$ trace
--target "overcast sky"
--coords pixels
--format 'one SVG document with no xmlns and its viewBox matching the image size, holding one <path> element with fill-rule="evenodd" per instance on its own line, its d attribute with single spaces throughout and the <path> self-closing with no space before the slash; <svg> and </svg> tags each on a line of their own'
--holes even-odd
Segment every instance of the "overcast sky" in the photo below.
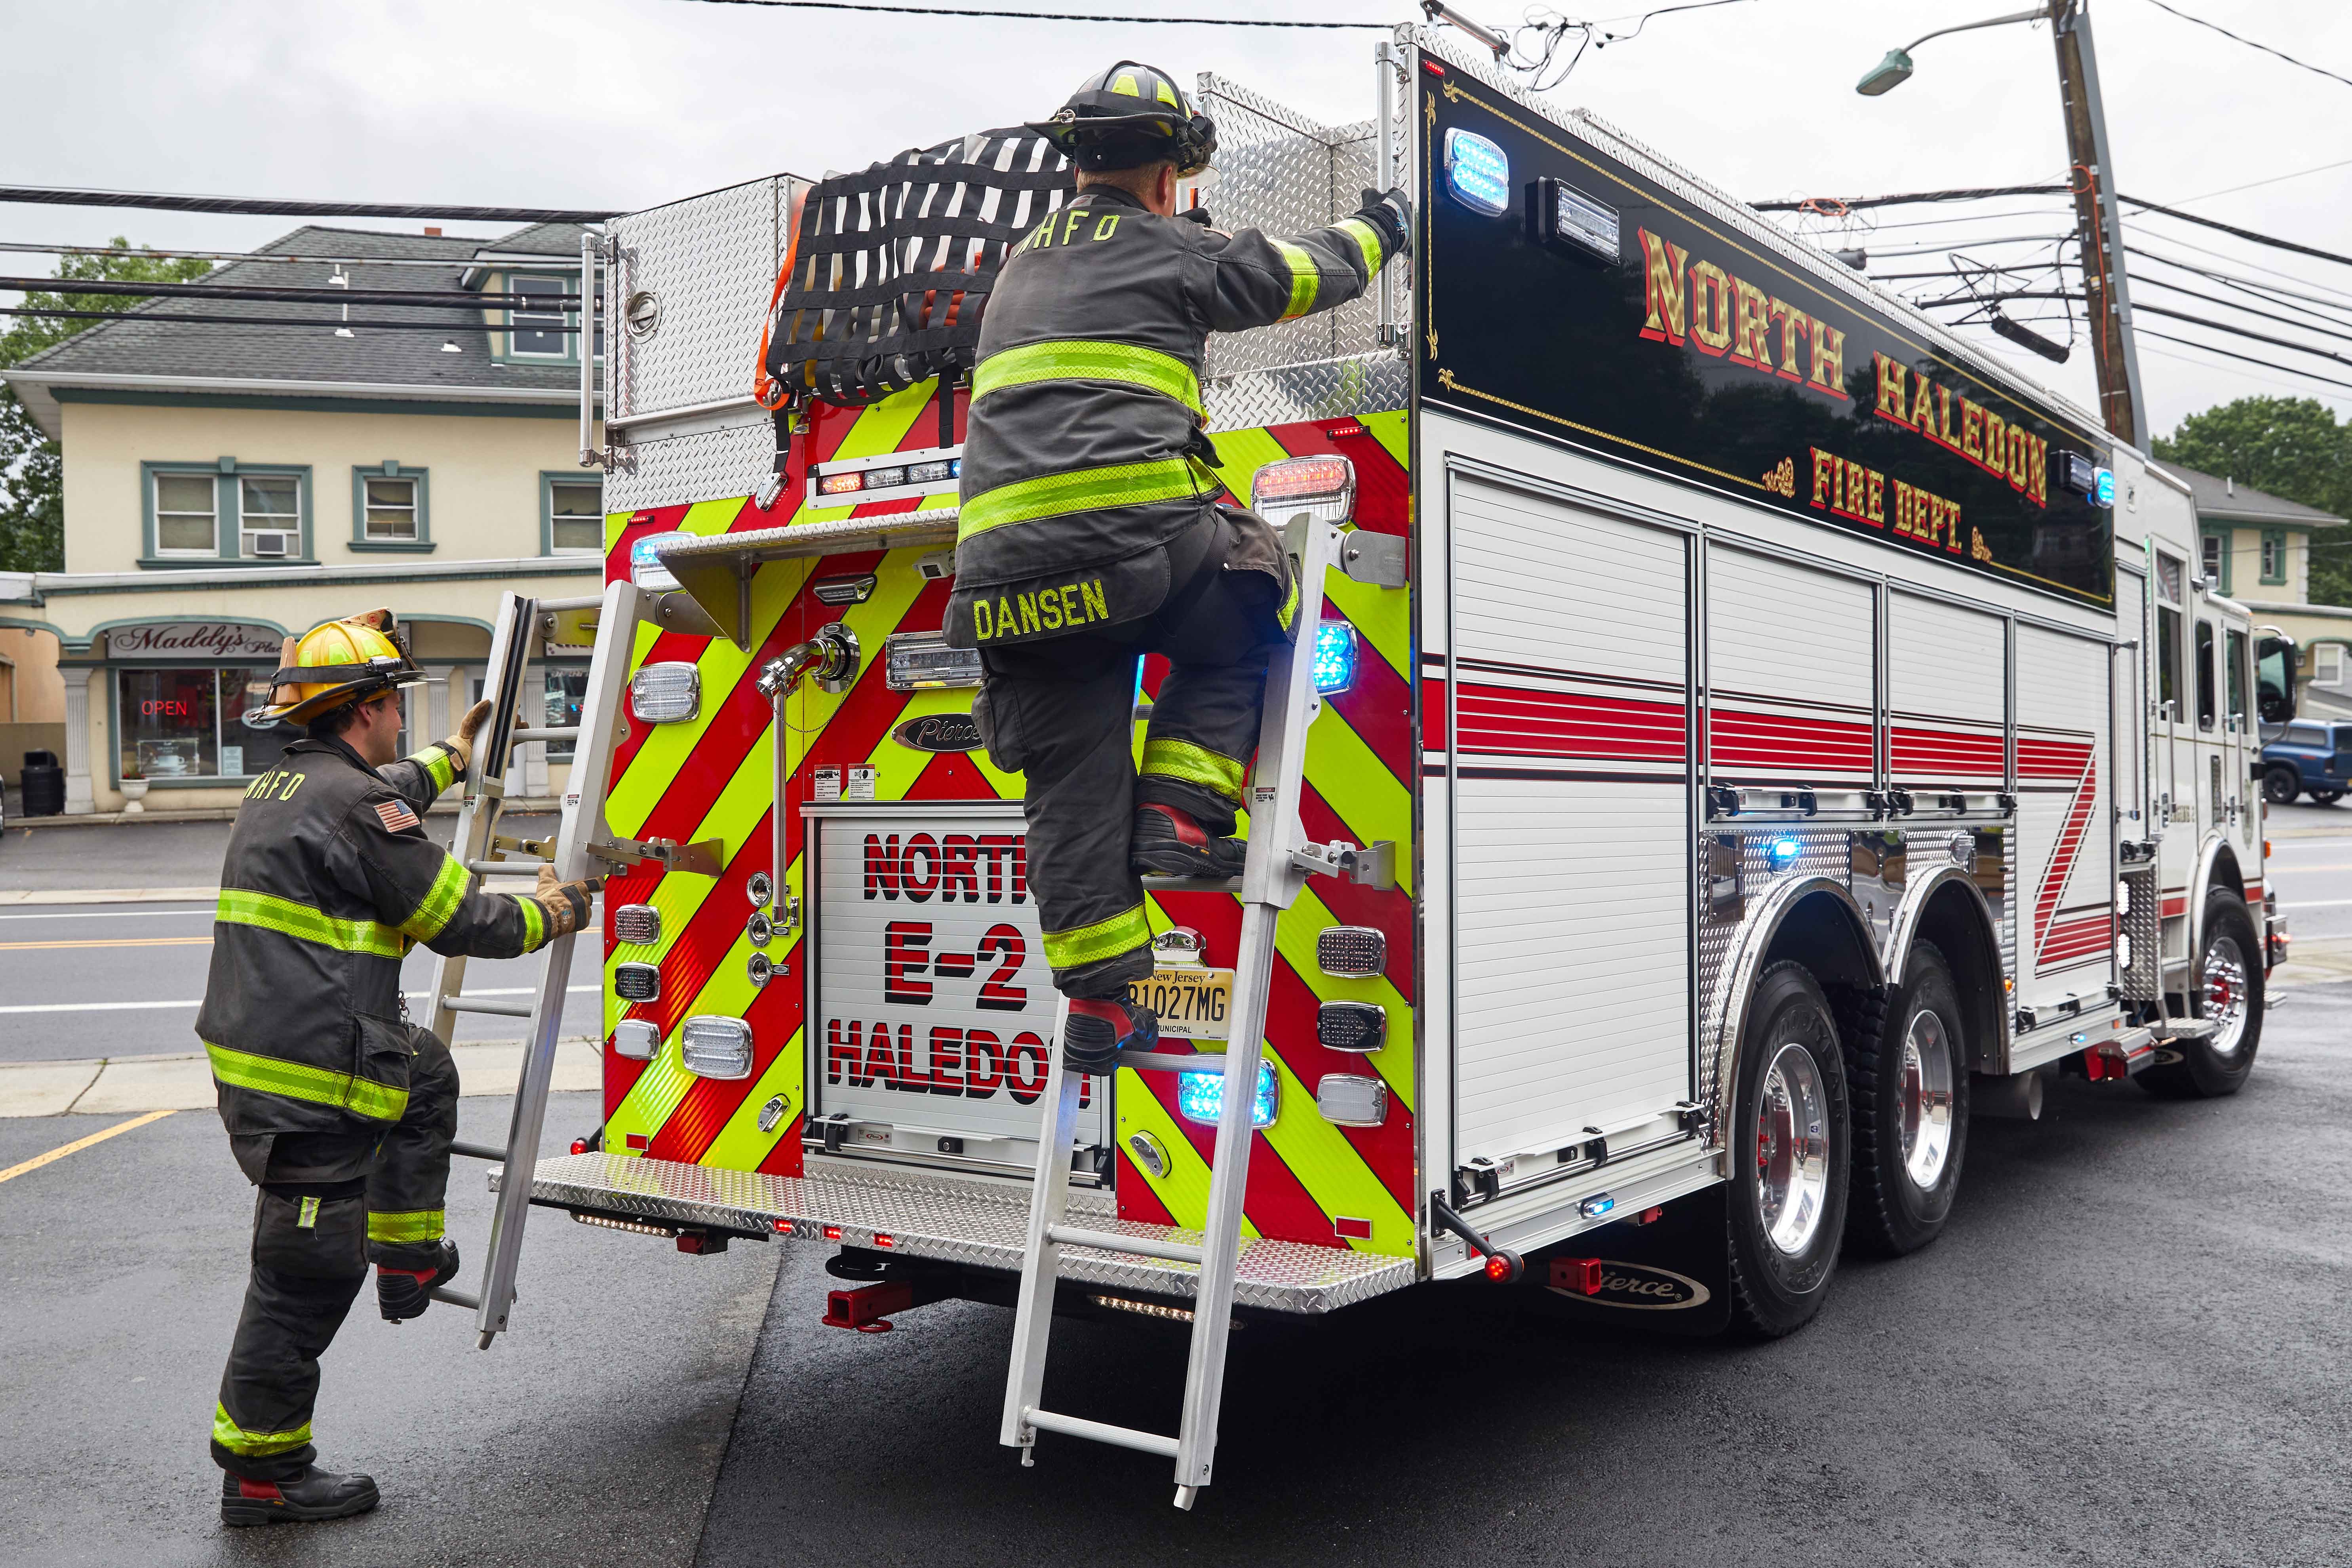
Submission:
<svg viewBox="0 0 2352 1568">
<path fill-rule="evenodd" d="M 857 167 L 903 147 L 1048 113 L 1084 76 L 1128 55 L 1186 79 L 1213 69 L 1331 123 L 1370 117 L 1373 34 L 889 16 L 657 0 L 79 0 L 12 8 L 0 57 L 0 99 L 8 108 L 0 181 L 70 186 L 382 201 L 637 208 L 773 172 Z M 1552 100 L 1590 109 L 1721 187 L 1749 199 L 2032 183 L 2060 178 L 2067 163 L 2047 26 L 1995 27 L 1925 43 L 1914 79 L 1885 98 L 1857 97 L 1853 81 L 1885 51 L 1937 26 L 2023 7 L 2019 0 L 1746 0 L 1650 21 L 1639 37 L 1589 53 Z M 2093 0 L 2118 189 L 2244 226 L 2352 255 L 2352 163 L 2225 195 L 2210 194 L 2352 158 L 2352 89 L 2244 47 L 2138 0 Z M 0 205 L 0 239 L 243 248 L 294 226 L 292 221 Z M 2315 395 L 2352 411 L 2352 394 L 2142 339 L 2143 374 L 2158 432 L 2197 409 L 2250 393 Z M 2179 8 L 2352 77 L 2352 6 L 2342 0 L 2172 0 Z M 1885 214 L 1885 223 L 1969 216 L 1963 225 L 1883 230 L 1864 241 L 1876 257 L 1906 243 L 2060 234 L 2063 204 L 2022 199 Z M 2153 217 L 2141 232 L 2178 258 L 2272 268 L 2352 298 L 2352 267 L 2291 256 Z M 1408 6 L 1349 0 L 1173 0 L 1183 14 L 1392 21 Z M 1987 338 L 1989 346 L 2086 404 L 2093 395 L 2087 345 L 2056 367 Z M 2233 348 L 2352 380 L 2352 369 L 2239 342 Z M 1465 0 L 1465 12 L 1498 25 L 1521 14 L 1500 0 Z M 1573 17 L 1637 16 L 1641 6 L 1606 0 Z M 1061 9 L 1057 0 L 943 0 Z M 5 271 L 47 272 L 47 258 L 22 256 Z M 1970 254 L 1994 258 L 2032 249 L 1978 245 Z"/>
</svg>

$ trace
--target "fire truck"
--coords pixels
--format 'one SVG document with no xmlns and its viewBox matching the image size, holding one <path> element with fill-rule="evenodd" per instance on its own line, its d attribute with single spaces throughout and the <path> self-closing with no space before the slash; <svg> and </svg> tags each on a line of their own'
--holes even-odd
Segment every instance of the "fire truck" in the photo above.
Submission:
<svg viewBox="0 0 2352 1568">
<path fill-rule="evenodd" d="M 1290 823 L 1259 792 L 1251 838 L 1286 832 L 1301 886 L 1270 914 L 1271 960 L 1252 971 L 1243 896 L 1225 886 L 1150 885 L 1163 1052 L 1081 1085 L 1056 1121 L 1055 1005 L 1025 871 L 1022 779 L 993 765 L 971 717 L 980 659 L 943 641 L 971 348 L 992 268 L 1072 194 L 1068 170 L 1027 132 L 988 132 L 815 182 L 782 174 L 622 217 L 591 245 L 604 299 L 609 593 L 598 654 L 627 677 L 594 830 L 635 859 L 607 884 L 604 1123 L 530 1174 L 530 1202 L 707 1252 L 754 1237 L 828 1249 L 827 1322 L 862 1330 L 949 1297 L 1180 1322 L 1244 1314 L 1317 1315 L 1420 1284 L 1483 1273 L 1566 1315 L 1784 1334 L 1817 1311 L 1845 1247 L 1904 1254 L 1935 1238 L 1963 1177 L 1970 1113 L 2033 1116 L 2058 1075 L 2188 1097 L 2229 1096 L 2251 1071 L 2285 928 L 2265 883 L 2256 716 L 2292 711 L 2294 650 L 2202 576 L 2189 489 L 2093 418 L 1616 129 L 1536 98 L 1457 33 L 1406 26 L 1377 48 L 1371 119 L 1328 126 L 1214 74 L 1199 89 L 1221 132 L 1213 221 L 1285 235 L 1334 221 L 1367 185 L 1412 193 L 1416 235 L 1371 296 L 1335 311 L 1213 341 L 1200 391 L 1224 486 L 1280 527 L 1336 529 L 1314 563 Z M 1007 1437 L 1116 1432 L 1015 1401 Z M 1217 1161 L 1236 1157 L 1230 1267 L 1211 1245 Z M 1083 1230 L 1036 1217 L 1040 1172 Z M 1156 658 L 1139 676 L 1138 736 L 1162 673 Z"/>
</svg>

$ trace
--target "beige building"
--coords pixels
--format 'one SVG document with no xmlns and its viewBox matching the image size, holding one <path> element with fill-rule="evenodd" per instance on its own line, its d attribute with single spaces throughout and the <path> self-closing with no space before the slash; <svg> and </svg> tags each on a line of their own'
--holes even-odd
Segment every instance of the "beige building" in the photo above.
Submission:
<svg viewBox="0 0 2352 1568">
<path fill-rule="evenodd" d="M 2252 488 L 2228 476 L 2212 476 L 2169 462 L 2163 466 L 2190 486 L 2198 512 L 2202 543 L 2202 570 L 2219 592 L 2247 605 L 2260 622 L 2276 626 L 2294 639 L 2301 650 L 2305 712 L 2352 713 L 2352 607 L 2311 603 L 2309 588 L 2311 549 L 2346 528 L 2347 519 Z"/>
<path fill-rule="evenodd" d="M 352 611 L 386 605 L 405 623 L 431 680 L 408 695 L 412 742 L 443 735 L 478 691 L 501 595 L 567 596 L 593 591 L 603 572 L 605 532 L 598 473 L 579 464 L 576 309 L 557 298 L 542 311 L 362 303 L 344 307 L 204 300 L 154 300 L 2 373 L 64 454 L 65 570 L 0 577 L 1 671 L 17 705 L 62 722 L 68 814 L 121 809 L 128 780 L 149 809 L 234 805 L 294 733 L 247 725 L 244 715 L 263 704 L 283 636 Z M 492 242 L 306 227 L 260 251 L 305 260 L 236 262 L 215 275 L 221 282 L 366 290 L 572 294 L 577 282 L 580 230 L 543 224 Z M 583 686 L 588 649 L 533 646 L 527 696 L 560 722 Z M 521 750 L 523 793 L 543 795 L 562 787 L 569 748 L 544 744 Z M 325 321 L 318 326 L 168 324 L 175 314 Z"/>
</svg>

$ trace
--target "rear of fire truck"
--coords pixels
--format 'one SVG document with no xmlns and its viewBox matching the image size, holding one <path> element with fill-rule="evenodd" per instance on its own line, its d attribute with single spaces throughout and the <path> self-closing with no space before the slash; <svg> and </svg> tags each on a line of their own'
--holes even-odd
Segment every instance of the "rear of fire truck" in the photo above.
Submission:
<svg viewBox="0 0 2352 1568">
<path fill-rule="evenodd" d="M 608 573 L 656 595 L 631 648 L 632 698 L 604 813 L 614 837 L 681 847 L 606 883 L 604 1123 L 592 1148 L 539 1167 L 537 1200 L 705 1252 L 757 1234 L 835 1246 L 833 1321 L 848 1326 L 947 1295 L 1008 1300 L 1020 1258 L 1056 1007 L 1026 876 L 1020 779 L 992 765 L 970 714 L 981 667 L 939 633 L 953 572 L 956 491 L 968 391 L 919 363 L 819 359 L 788 389 L 757 368 L 814 288 L 839 339 L 897 269 L 932 265 L 940 212 L 1001 251 L 1072 194 L 1067 168 L 1034 136 L 992 132 L 816 184 L 787 174 L 617 219 L 603 263 L 614 339 L 606 368 Z M 1318 636 L 1324 707 L 1308 742 L 1305 827 L 1312 838 L 1396 847 L 1391 886 L 1318 880 L 1282 921 L 1246 1201 L 1244 1307 L 1318 1312 L 1417 1278 L 1409 600 L 1396 547 L 1381 554 L 1391 586 L 1331 574 Z M 1203 395 L 1226 488 L 1271 511 L 1351 519 L 1369 554 L 1407 532 L 1406 367 L 1366 302 L 1213 343 Z M 1203 1222 L 1219 1075 L 1126 1070 L 1087 1085 L 1072 1169 L 1084 1223 L 1162 1237 Z M 1220 127 L 1218 223 L 1291 233 L 1334 221 L 1375 178 L 1375 125 L 1325 127 L 1212 77 L 1202 101 Z M 1149 991 L 1167 1034 L 1213 1046 L 1230 1004 L 1240 906 L 1230 892 L 1154 890 L 1148 904 L 1160 960 Z M 1085 1253 L 1066 1261 L 1066 1307 L 1181 1312 L 1192 1271 L 1145 1258 Z M 1141 671 L 1139 719 L 1165 671 L 1156 657 Z"/>
</svg>

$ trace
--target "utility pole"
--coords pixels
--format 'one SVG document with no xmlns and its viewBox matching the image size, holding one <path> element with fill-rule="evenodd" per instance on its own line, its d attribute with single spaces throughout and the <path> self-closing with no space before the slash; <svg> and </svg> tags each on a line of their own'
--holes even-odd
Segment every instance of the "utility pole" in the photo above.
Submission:
<svg viewBox="0 0 2352 1568">
<path fill-rule="evenodd" d="M 2087 0 L 2053 0 L 2051 12 L 2068 145 L 2080 250 L 2102 416 L 2111 433 L 2144 451 L 2147 447 L 2145 406 L 2135 344 L 2115 179 L 2096 69 Z"/>
</svg>

